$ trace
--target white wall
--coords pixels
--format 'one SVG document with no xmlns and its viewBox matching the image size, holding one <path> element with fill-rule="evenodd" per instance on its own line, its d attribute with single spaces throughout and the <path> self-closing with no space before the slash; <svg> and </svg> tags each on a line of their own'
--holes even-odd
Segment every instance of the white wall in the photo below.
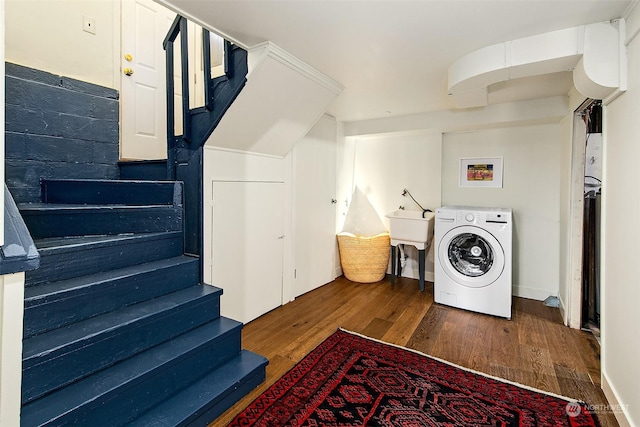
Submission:
<svg viewBox="0 0 640 427">
<path fill-rule="evenodd" d="M 119 87 L 118 67 L 115 61 L 120 49 L 119 8 L 119 1 L 54 0 L 42 1 L 6 0 L 6 33 L 5 60 L 14 63 L 116 89 Z M 83 31 L 83 16 L 90 18 L 95 20 L 95 35 Z"/>
<path fill-rule="evenodd" d="M 635 214 L 640 211 L 640 200 L 638 186 L 638 162 L 640 158 L 640 46 L 640 38 L 634 35 L 640 30 L 640 8 L 636 7 L 629 18 L 627 32 L 632 38 L 628 41 L 628 90 L 605 107 L 604 130 L 603 196 L 602 203 L 602 304 L 601 311 L 602 355 L 601 364 L 603 388 L 610 402 L 616 402 L 624 406 L 624 415 L 629 425 L 640 425 L 640 329 L 640 277 L 638 267 L 638 237 L 640 233 L 640 222 L 635 220 Z"/>
<path fill-rule="evenodd" d="M 356 138 L 347 138 L 340 146 L 338 152 L 338 171 L 339 231 L 349 208 L 353 191 L 357 186 L 368 199 L 380 219 L 388 230 L 388 222 L 384 215 L 396 210 L 401 204 L 408 210 L 420 210 L 409 197 L 402 197 L 403 188 L 408 189 L 420 205 L 427 209 L 433 210 L 440 206 L 441 194 L 441 171 L 440 164 L 442 137 L 439 132 L 424 131 L 422 132 L 398 133 Z M 418 278 L 417 255 L 415 248 L 407 246 L 409 260 L 403 272 L 404 276 Z"/>
<path fill-rule="evenodd" d="M 21 273 L 0 276 L 0 426 L 18 426 L 20 418 L 21 398 L 22 356 L 22 349 L 24 290 L 24 282 L 25 274 Z"/>
<path fill-rule="evenodd" d="M 488 207 L 504 207 L 513 209 L 513 264 L 514 295 L 541 300 L 551 295 L 557 295 L 559 288 L 560 199 L 561 195 L 562 171 L 568 166 L 562 164 L 563 154 L 563 132 L 560 123 L 486 130 L 474 132 L 445 134 L 443 139 L 442 158 L 442 205 L 466 205 Z M 467 157 L 503 157 L 503 188 L 459 187 L 459 159 Z"/>
<path fill-rule="evenodd" d="M 22 366 L 22 324 L 24 297 L 24 272 L 0 277 L 0 426 L 19 425 L 20 417 L 21 397 L 20 390 Z M 0 175 L 4 183 L 4 61 L 0 66 L 0 121 L 3 131 L 0 137 Z M 4 21 L 5 1 L 0 0 L 0 52 L 4 52 Z M 4 245 L 4 195 L 0 204 L 0 245 Z"/>
<path fill-rule="evenodd" d="M 0 135 L 0 178 L 4 184 L 5 181 L 5 169 L 4 165 L 5 155 L 5 138 L 4 134 L 5 124 L 5 65 L 4 60 L 0 65 L 0 123 L 3 130 L 2 135 Z M 5 0 L 0 0 L 0 55 L 4 58 L 5 48 L 5 17 Z M 0 245 L 4 245 L 4 196 L 0 202 L 0 230 Z"/>
</svg>

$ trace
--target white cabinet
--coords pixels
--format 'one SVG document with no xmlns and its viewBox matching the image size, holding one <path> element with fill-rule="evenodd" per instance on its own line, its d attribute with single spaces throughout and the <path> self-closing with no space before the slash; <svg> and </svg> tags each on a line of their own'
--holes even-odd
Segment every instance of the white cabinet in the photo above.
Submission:
<svg viewBox="0 0 640 427">
<path fill-rule="evenodd" d="M 221 315 L 246 323 L 291 299 L 291 264 L 290 257 L 291 213 L 290 159 L 246 153 L 233 152 L 206 147 L 204 155 L 204 194 L 205 200 L 203 261 L 205 259 L 204 282 L 223 289 L 221 300 Z"/>
<path fill-rule="evenodd" d="M 246 323 L 283 304 L 284 190 L 284 182 L 213 182 L 212 237 L 213 242 L 211 278 L 214 285 L 223 289 L 221 300 L 221 315 Z"/>
</svg>

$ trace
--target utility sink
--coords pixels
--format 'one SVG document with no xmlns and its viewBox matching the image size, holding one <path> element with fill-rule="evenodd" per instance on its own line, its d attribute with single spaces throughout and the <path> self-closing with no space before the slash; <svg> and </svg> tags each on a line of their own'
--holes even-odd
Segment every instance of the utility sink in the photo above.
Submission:
<svg viewBox="0 0 640 427">
<path fill-rule="evenodd" d="M 385 216 L 389 219 L 391 244 L 395 246 L 398 244 L 409 244 L 415 246 L 419 249 L 425 249 L 433 235 L 434 225 L 434 212 L 425 212 L 423 217 L 422 211 L 397 210 Z"/>
</svg>

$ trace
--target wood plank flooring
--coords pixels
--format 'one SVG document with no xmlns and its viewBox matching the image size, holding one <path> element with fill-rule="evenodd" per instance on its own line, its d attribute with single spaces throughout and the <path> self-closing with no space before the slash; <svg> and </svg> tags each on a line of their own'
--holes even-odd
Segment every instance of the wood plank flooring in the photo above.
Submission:
<svg viewBox="0 0 640 427">
<path fill-rule="evenodd" d="M 243 332 L 243 347 L 267 357 L 270 361 L 265 382 L 212 423 L 209 427 L 225 426 L 238 413 L 327 337 L 340 327 L 391 343 L 408 347 L 471 369 L 550 392 L 582 400 L 592 405 L 607 405 L 600 387 L 599 345 L 591 333 L 571 329 L 563 325 L 559 310 L 544 306 L 542 302 L 514 297 L 512 321 L 444 306 L 433 302 L 433 285 L 427 282 L 425 293 L 420 293 L 417 280 L 401 278 L 392 286 L 388 278 L 376 284 L 357 284 L 340 277 L 334 281 L 302 296 L 292 302 L 274 310 L 245 325 Z M 597 413 L 603 427 L 619 425 L 611 413 Z"/>
</svg>

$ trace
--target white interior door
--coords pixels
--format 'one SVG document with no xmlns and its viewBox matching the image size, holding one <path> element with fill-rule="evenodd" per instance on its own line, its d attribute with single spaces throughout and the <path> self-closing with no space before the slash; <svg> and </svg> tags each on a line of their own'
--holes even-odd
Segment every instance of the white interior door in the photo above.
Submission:
<svg viewBox="0 0 640 427">
<path fill-rule="evenodd" d="M 294 248 L 295 266 L 294 295 L 299 296 L 335 279 L 336 239 L 336 205 L 334 201 L 336 192 L 336 122 L 328 118 L 322 118 L 304 139 L 294 145 Z"/>
<path fill-rule="evenodd" d="M 214 181 L 213 188 L 212 240 L 213 251 L 211 271 L 212 284 L 223 289 L 221 300 L 221 315 L 246 323 L 275 308 L 282 305 L 284 232 L 284 182 L 222 182 Z"/>
<path fill-rule="evenodd" d="M 121 92 L 121 141 L 120 154 L 122 159 L 166 159 L 166 129 L 165 54 L 161 44 L 177 14 L 150 0 L 122 1 Z"/>
</svg>

